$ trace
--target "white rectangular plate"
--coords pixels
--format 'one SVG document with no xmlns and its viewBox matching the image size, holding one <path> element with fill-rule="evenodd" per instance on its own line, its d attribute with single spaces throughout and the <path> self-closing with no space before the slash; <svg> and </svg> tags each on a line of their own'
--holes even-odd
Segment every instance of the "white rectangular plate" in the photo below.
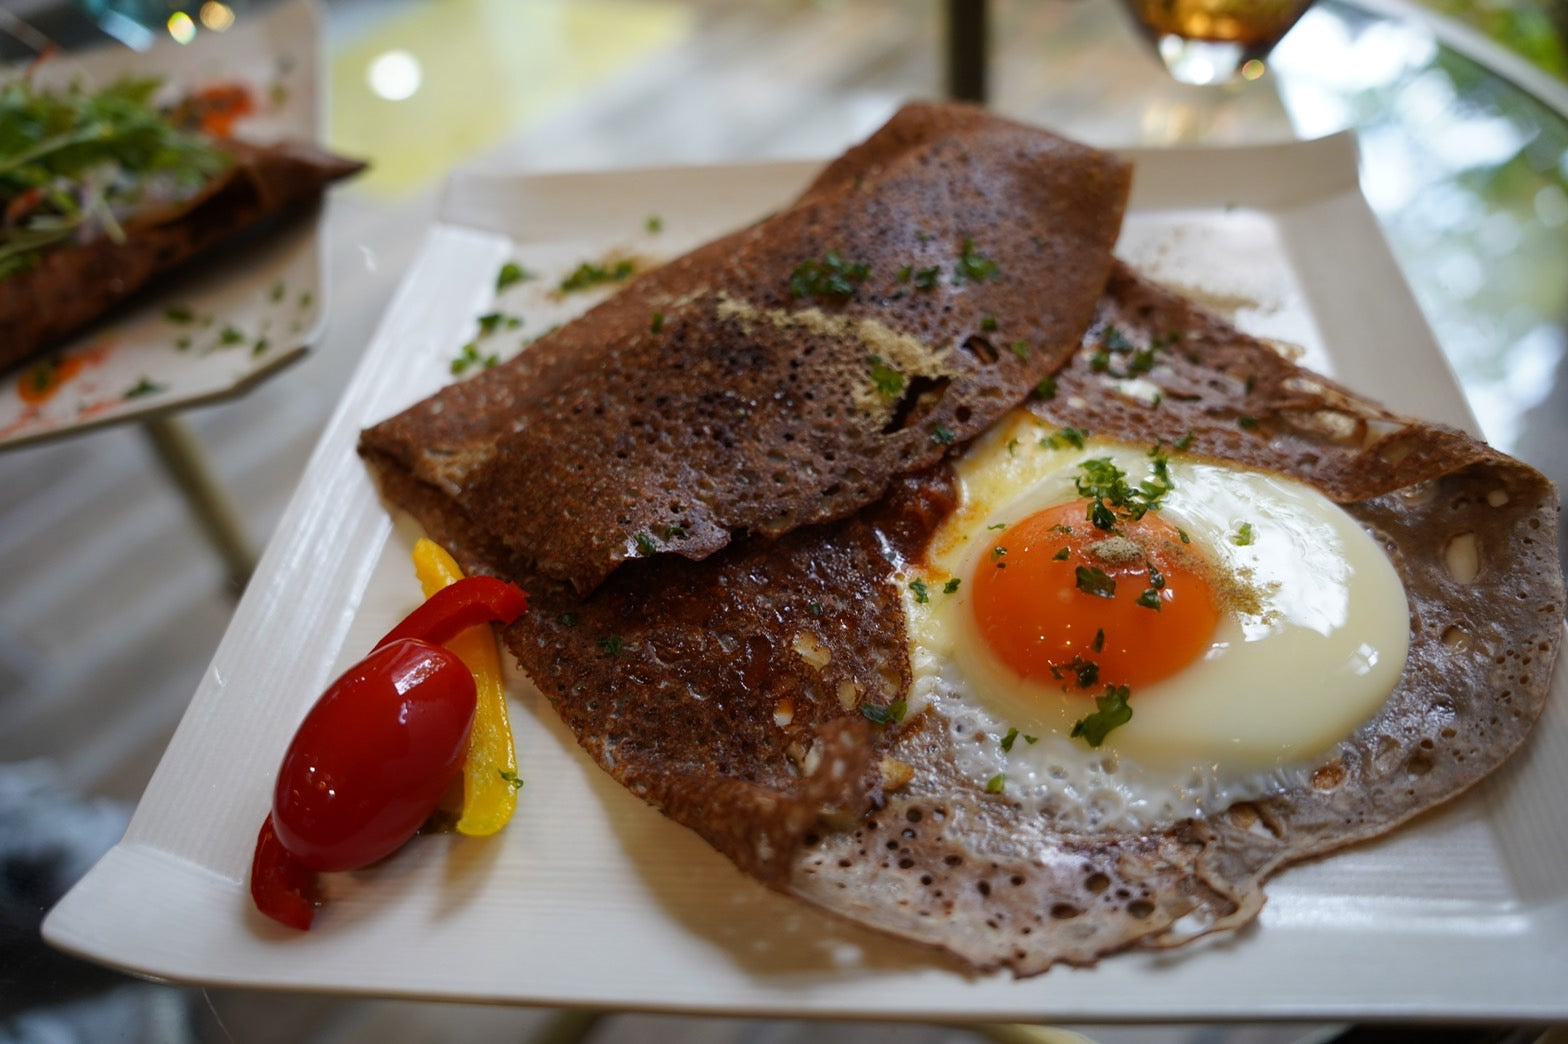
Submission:
<svg viewBox="0 0 1568 1044">
<path fill-rule="evenodd" d="M 235 250 L 220 250 L 147 288 L 107 319 L 59 347 L 0 374 L 0 449 L 212 401 L 236 394 L 302 356 L 324 325 L 322 250 L 314 217 L 285 224 Z M 48 59 L 38 67 L 34 80 L 58 88 L 76 81 L 91 89 L 125 76 L 162 78 L 162 100 L 219 84 L 242 84 L 252 95 L 257 110 L 236 122 L 235 136 L 262 143 L 282 139 L 315 142 L 320 134 L 319 15 L 311 0 L 289 0 L 260 15 L 243 17 L 227 32 L 203 32 L 187 47 L 165 38 L 145 53 L 115 46 Z"/>
<path fill-rule="evenodd" d="M 331 903 L 304 936 L 275 926 L 252 911 L 245 878 L 282 750 L 317 693 L 419 599 L 408 561 L 414 527 L 387 514 L 353 448 L 358 431 L 440 387 L 481 314 L 496 309 L 524 316 L 524 326 L 479 339 L 480 354 L 507 353 L 591 299 L 548 292 L 576 263 L 617 253 L 665 257 L 786 202 L 813 173 L 809 164 L 543 177 L 460 177 L 324 437 L 196 696 L 120 844 L 49 914 L 44 935 L 62 949 L 150 976 L 205 983 L 559 1005 L 913 1019 L 1056 1020 L 1466 1017 L 1541 1020 L 1568 1016 L 1568 861 L 1568 703 L 1559 671 L 1556 697 L 1530 747 L 1502 773 L 1459 802 L 1388 838 L 1279 875 L 1260 923 L 1231 939 L 1161 955 L 1129 954 L 1023 981 L 958 973 L 936 954 L 862 930 L 761 888 L 695 838 L 617 786 L 585 757 L 525 679 L 512 680 L 514 722 L 526 786 L 517 819 L 498 838 L 422 837 L 379 867 L 330 879 Z M 1136 195 L 1120 250 L 1130 261 L 1230 312 L 1250 330 L 1301 346 L 1308 361 L 1404 410 L 1468 427 L 1470 416 L 1357 188 L 1354 148 L 1345 137 L 1248 150 L 1139 153 Z M 495 295 L 495 274 L 509 258 L 543 275 Z"/>
</svg>

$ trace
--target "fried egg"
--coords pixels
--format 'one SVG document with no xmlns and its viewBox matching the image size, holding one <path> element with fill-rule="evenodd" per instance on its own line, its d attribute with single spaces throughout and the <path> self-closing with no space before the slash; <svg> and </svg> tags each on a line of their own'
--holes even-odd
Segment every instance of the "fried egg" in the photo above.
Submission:
<svg viewBox="0 0 1568 1044">
<path fill-rule="evenodd" d="M 959 504 L 933 535 L 923 558 L 903 575 L 913 677 L 908 712 L 931 708 L 952 731 L 958 767 L 972 782 L 1053 817 L 1064 829 L 1143 830 L 1302 784 L 1311 764 L 1375 712 L 1402 675 L 1409 638 L 1408 607 L 1399 577 L 1377 542 L 1343 510 L 1310 487 L 1282 476 L 1155 449 L 1093 439 L 1020 410 L 996 426 L 956 462 Z"/>
</svg>

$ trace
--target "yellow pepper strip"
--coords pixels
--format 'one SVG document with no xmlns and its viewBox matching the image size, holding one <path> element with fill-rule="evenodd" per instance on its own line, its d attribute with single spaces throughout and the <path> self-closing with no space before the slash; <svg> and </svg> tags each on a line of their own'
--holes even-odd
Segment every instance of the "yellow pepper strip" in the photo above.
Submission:
<svg viewBox="0 0 1568 1044">
<path fill-rule="evenodd" d="M 468 751 L 463 768 L 463 801 L 456 831 L 469 836 L 487 836 L 500 830 L 510 819 L 516 807 L 516 790 L 523 784 L 517 773 L 517 763 L 495 637 L 488 625 L 480 625 L 463 632 L 446 644 L 463 661 L 475 678 L 477 702 Z M 460 567 L 446 550 L 427 538 L 419 539 L 411 552 L 416 573 L 426 598 L 464 577 Z"/>
</svg>

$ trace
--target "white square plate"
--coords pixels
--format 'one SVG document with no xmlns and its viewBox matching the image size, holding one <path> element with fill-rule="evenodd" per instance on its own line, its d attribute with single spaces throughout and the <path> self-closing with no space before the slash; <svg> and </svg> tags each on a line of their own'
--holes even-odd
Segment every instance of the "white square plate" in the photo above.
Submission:
<svg viewBox="0 0 1568 1044">
<path fill-rule="evenodd" d="M 57 348 L 0 374 L 0 449 L 224 398 L 237 393 L 302 356 L 324 327 L 322 250 L 316 220 L 309 216 L 280 226 L 234 250 L 220 250 L 147 288 L 106 320 Z M 168 98 L 218 84 L 244 85 L 257 110 L 236 122 L 235 135 L 253 141 L 317 141 L 320 133 L 319 14 L 311 0 L 287 0 L 262 14 L 243 17 L 227 32 L 203 32 L 187 47 L 166 38 L 144 53 L 117 46 L 51 58 L 37 66 L 35 81 L 58 88 L 75 81 L 90 89 L 124 76 L 161 77 Z M 47 395 L 22 394 L 27 387 L 49 388 Z"/>
<path fill-rule="evenodd" d="M 549 292 L 568 270 L 613 251 L 664 257 L 785 203 L 814 170 L 794 164 L 543 177 L 460 176 L 326 433 L 213 662 L 121 842 L 48 916 L 45 938 L 70 952 L 151 976 L 203 983 L 573 1006 L 938 1020 L 1278 1019 L 1448 1017 L 1541 1020 L 1568 1017 L 1568 860 L 1568 687 L 1559 671 L 1554 702 L 1525 753 L 1466 798 L 1386 839 L 1280 874 L 1259 923 L 1231 939 L 1166 954 L 1129 954 L 1027 980 L 959 974 L 938 955 L 852 926 L 759 887 L 689 833 L 621 789 L 586 758 L 529 683 L 513 678 L 514 722 L 526 784 L 515 821 L 496 839 L 424 836 L 375 869 L 331 877 L 331 902 L 307 935 L 280 929 L 252 911 L 245 878 L 282 750 L 317 693 L 419 599 L 408 558 L 415 528 L 388 515 L 353 447 L 358 431 L 440 387 L 481 314 L 497 308 L 524 317 L 524 327 L 480 339 L 481 354 L 505 354 L 593 298 Z M 1471 427 L 1460 395 L 1358 191 L 1353 144 L 1343 138 L 1243 150 L 1137 153 L 1137 188 L 1119 252 L 1133 262 L 1234 315 L 1244 328 L 1299 345 L 1309 362 L 1405 411 Z M 510 258 L 543 276 L 495 295 L 495 275 Z"/>
</svg>

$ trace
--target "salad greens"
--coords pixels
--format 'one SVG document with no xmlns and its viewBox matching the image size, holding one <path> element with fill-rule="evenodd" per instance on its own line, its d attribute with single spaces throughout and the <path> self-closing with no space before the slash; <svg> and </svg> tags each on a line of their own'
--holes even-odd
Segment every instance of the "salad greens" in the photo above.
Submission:
<svg viewBox="0 0 1568 1044">
<path fill-rule="evenodd" d="M 177 129 L 152 100 L 162 83 L 156 78 L 122 79 L 92 93 L 75 84 L 64 90 L 39 89 L 26 75 L 0 84 L 0 280 L 31 269 L 43 249 L 76 236 L 106 235 L 118 242 L 125 239 L 121 219 L 136 206 L 183 201 L 230 164 L 231 158 L 211 138 Z"/>
</svg>

